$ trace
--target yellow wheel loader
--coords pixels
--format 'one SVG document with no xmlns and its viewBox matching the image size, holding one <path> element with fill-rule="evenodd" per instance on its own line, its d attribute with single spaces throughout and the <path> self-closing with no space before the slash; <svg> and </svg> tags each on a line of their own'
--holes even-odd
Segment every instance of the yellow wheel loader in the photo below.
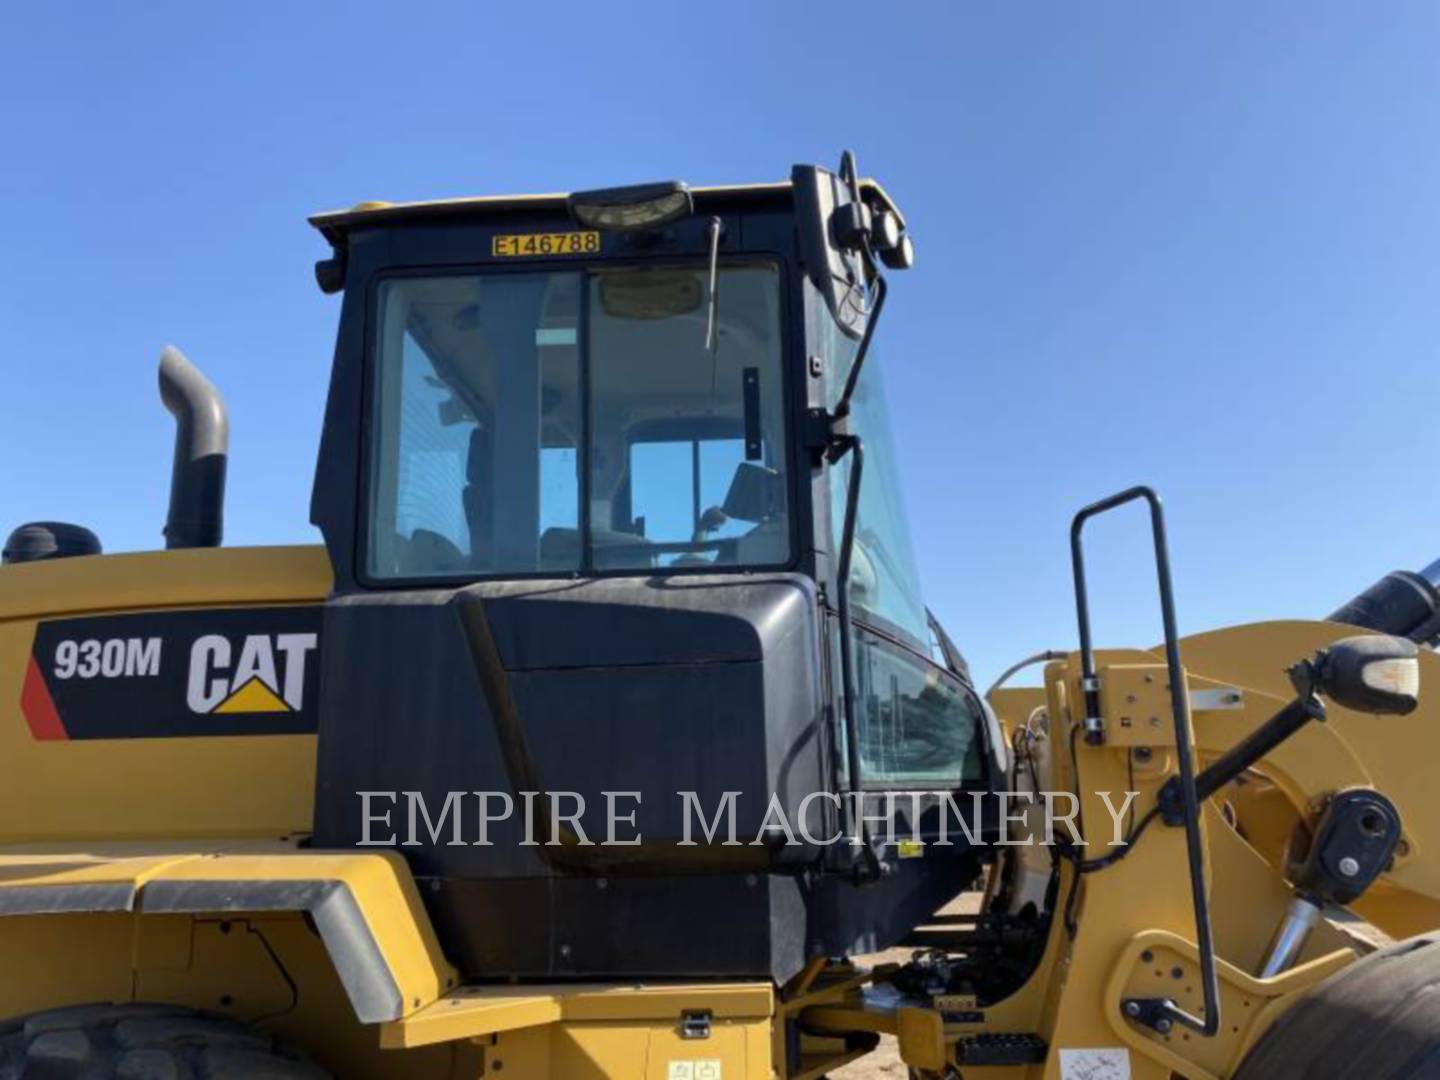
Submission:
<svg viewBox="0 0 1440 1080">
<path fill-rule="evenodd" d="M 365 204 L 312 219 L 331 251 L 315 268 L 321 289 L 344 297 L 311 506 L 323 547 L 222 548 L 228 421 L 217 390 L 175 349 L 161 356 L 160 395 L 178 424 L 164 552 L 105 555 L 90 529 L 51 521 L 15 528 L 0 566 L 0 1078 L 406 1077 L 421 1080 L 816 1080 L 886 1047 L 916 1080 L 1113 1080 L 1440 1077 L 1440 783 L 1440 708 L 1419 691 L 1437 677 L 1440 570 L 1391 574 L 1331 616 L 1178 636 L 1160 499 L 1142 486 L 1081 509 L 1070 534 L 1080 649 L 1040 654 L 1044 685 L 977 689 L 961 654 L 922 600 L 903 515 L 877 360 L 870 358 L 891 272 L 911 268 L 915 253 L 901 210 L 846 154 L 838 170 L 798 165 L 782 183 L 694 189 L 672 182 L 554 195 Z M 1091 642 L 1083 537 L 1093 517 L 1130 503 L 1148 508 L 1165 640 L 1153 648 L 1101 650 Z"/>
</svg>

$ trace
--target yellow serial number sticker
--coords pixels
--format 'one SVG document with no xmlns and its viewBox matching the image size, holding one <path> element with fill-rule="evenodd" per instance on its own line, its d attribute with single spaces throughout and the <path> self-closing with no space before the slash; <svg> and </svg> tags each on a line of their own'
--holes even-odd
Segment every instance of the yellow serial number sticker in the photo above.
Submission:
<svg viewBox="0 0 1440 1080">
<path fill-rule="evenodd" d="M 594 254 L 600 252 L 600 233 L 596 231 L 578 231 L 573 232 L 508 235 L 496 235 L 492 241 L 492 255 L 496 257 L 517 257 Z"/>
</svg>

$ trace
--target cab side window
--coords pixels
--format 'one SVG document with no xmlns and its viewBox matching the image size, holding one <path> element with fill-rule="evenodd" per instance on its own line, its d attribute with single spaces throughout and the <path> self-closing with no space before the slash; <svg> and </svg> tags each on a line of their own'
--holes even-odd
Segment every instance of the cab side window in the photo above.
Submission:
<svg viewBox="0 0 1440 1080">
<path fill-rule="evenodd" d="M 973 694 L 937 666 L 857 626 L 855 635 L 857 703 L 860 721 L 861 765 L 866 786 L 948 787 L 983 778 L 981 715 Z"/>
<path fill-rule="evenodd" d="M 985 779 L 983 714 L 975 693 L 932 657 L 932 630 L 906 525 L 899 472 L 885 400 L 881 358 L 872 350 L 861 371 L 851 401 L 850 428 L 863 442 L 864 464 L 856 516 L 855 542 L 849 586 L 855 625 L 852 637 L 862 777 L 865 787 L 942 788 Z M 827 408 L 836 405 L 858 350 L 858 342 L 838 329 L 824 301 L 806 280 L 806 310 L 810 336 L 823 357 Z M 833 468 L 830 478 L 831 551 L 840 550 L 852 457 L 848 455 Z M 830 619 L 832 649 L 838 650 L 839 619 Z M 832 671 L 839 673 L 838 655 L 832 657 Z"/>
<path fill-rule="evenodd" d="M 883 385 L 883 360 L 872 346 L 851 399 L 850 428 L 863 442 L 864 464 L 856 518 L 856 536 L 851 579 L 851 602 L 859 613 L 905 635 L 919 651 L 927 650 L 929 624 L 910 538 Z M 858 342 L 840 331 L 822 300 L 807 281 L 807 314 L 813 338 L 823 355 L 828 408 L 836 405 L 858 349 Z M 839 551 L 852 459 L 849 454 L 834 467 L 830 481 L 832 550 Z"/>
</svg>

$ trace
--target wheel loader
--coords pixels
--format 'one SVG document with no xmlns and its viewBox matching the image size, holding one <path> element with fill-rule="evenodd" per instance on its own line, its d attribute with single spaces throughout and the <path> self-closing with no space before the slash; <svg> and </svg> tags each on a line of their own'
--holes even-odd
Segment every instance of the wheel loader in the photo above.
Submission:
<svg viewBox="0 0 1440 1080">
<path fill-rule="evenodd" d="M 918 1080 L 1117 1080 L 1440 1076 L 1440 783 L 1440 707 L 1420 693 L 1439 674 L 1440 568 L 1390 574 L 1327 618 L 1267 622 L 1180 637 L 1160 498 L 1141 486 L 1084 506 L 1070 531 L 1079 647 L 1031 656 L 984 694 L 921 594 L 904 516 L 878 358 L 888 281 L 916 258 L 902 210 L 847 154 L 837 170 L 797 165 L 786 182 L 698 189 L 673 181 L 551 195 L 366 203 L 311 219 L 329 248 L 315 275 L 341 309 L 310 512 L 323 546 L 222 547 L 228 418 L 217 390 L 180 352 L 165 349 L 158 379 L 177 429 L 164 551 L 104 555 L 96 533 L 78 523 L 34 522 L 13 530 L 0 567 L 0 799 L 0 1077 L 403 1077 L 424 1080 L 816 1080 L 887 1047 Z M 1145 647 L 1098 649 L 1090 633 L 1085 534 L 1094 517 L 1128 506 L 1148 515 L 1164 641 Z M 1027 663 L 1039 686 L 1010 685 Z"/>
</svg>

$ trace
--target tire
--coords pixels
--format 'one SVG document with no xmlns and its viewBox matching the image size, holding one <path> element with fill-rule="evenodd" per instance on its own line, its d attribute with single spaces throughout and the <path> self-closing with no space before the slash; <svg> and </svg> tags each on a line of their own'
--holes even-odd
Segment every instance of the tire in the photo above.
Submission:
<svg viewBox="0 0 1440 1080">
<path fill-rule="evenodd" d="M 1411 938 L 1366 956 L 1310 990 L 1261 1038 L 1235 1075 L 1235 1080 L 1440 1080 L 1440 933 Z"/>
<path fill-rule="evenodd" d="M 0 1080 L 324 1080 L 330 1075 L 262 1031 L 236 1021 L 177 1006 L 137 1004 L 94 1004 L 55 1009 L 0 1023 Z"/>
</svg>

